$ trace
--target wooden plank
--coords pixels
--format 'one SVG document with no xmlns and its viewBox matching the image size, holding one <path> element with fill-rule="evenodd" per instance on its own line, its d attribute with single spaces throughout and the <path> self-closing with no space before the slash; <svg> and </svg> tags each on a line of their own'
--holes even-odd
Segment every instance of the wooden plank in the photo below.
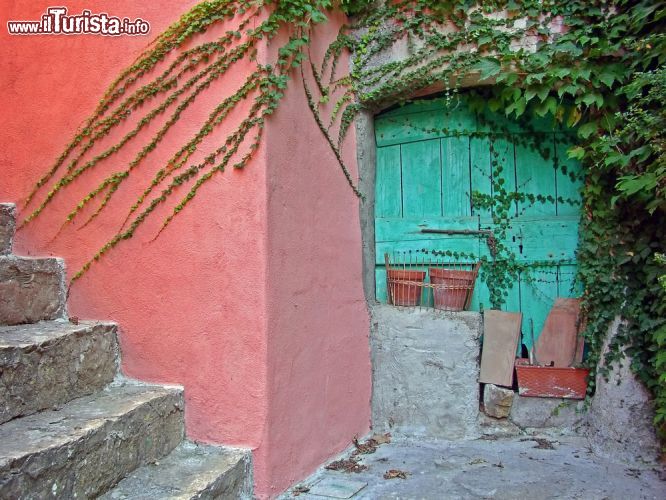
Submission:
<svg viewBox="0 0 666 500">
<path fill-rule="evenodd" d="M 399 104 L 383 112 L 377 117 L 377 121 L 385 118 L 398 116 L 420 112 L 444 112 L 446 102 L 444 98 L 437 98 L 435 99 L 418 99 L 405 104 Z"/>
<path fill-rule="evenodd" d="M 410 240 L 414 239 L 423 240 L 441 240 L 445 235 L 438 233 L 421 233 L 422 229 L 443 229 L 466 230 L 478 230 L 478 218 L 474 217 L 459 218 L 453 217 L 425 217 L 421 218 L 411 217 L 409 218 L 377 218 L 375 222 L 375 240 L 379 242 L 388 241 L 396 241 L 401 239 Z"/>
<path fill-rule="evenodd" d="M 513 219 L 510 227 L 507 231 L 507 237 L 505 243 L 515 254 L 517 260 L 523 262 L 552 261 L 574 261 L 576 257 L 576 251 L 578 240 L 578 232 L 579 218 L 570 216 L 562 217 L 553 217 L 544 216 L 540 217 L 521 217 Z M 481 227 L 493 227 L 492 224 L 484 225 L 485 220 L 481 218 Z"/>
<path fill-rule="evenodd" d="M 490 150 L 490 141 L 488 137 L 470 137 L 470 162 L 471 192 L 478 192 L 485 195 L 492 195 L 492 180 Z M 489 209 L 472 206 L 472 214 L 482 217 L 488 217 L 492 214 Z"/>
<path fill-rule="evenodd" d="M 489 310 L 492 306 L 490 299 L 490 293 L 487 285 L 481 277 L 477 281 L 471 303 L 470 311 Z M 520 312 L 520 295 L 519 282 L 517 281 L 505 289 L 505 302 L 501 305 L 500 310 L 508 312 Z M 485 246 L 485 241 L 481 241 L 480 245 L 483 250 Z"/>
<path fill-rule="evenodd" d="M 569 367 L 582 361 L 583 349 L 583 343 L 582 338 L 579 334 L 580 299 L 572 298 L 563 298 L 557 297 L 549 312 L 542 330 L 536 343 L 535 352 L 538 363 L 545 366 L 564 367 Z"/>
<path fill-rule="evenodd" d="M 534 135 L 520 138 L 515 145 L 516 189 L 518 193 L 535 197 L 542 196 L 551 201 L 532 201 L 528 199 L 518 202 L 518 215 L 523 216 L 556 216 L 556 178 L 554 144 L 554 139 L 552 134 L 546 135 Z"/>
<path fill-rule="evenodd" d="M 505 190 L 508 194 L 516 191 L 516 181 L 515 158 L 513 139 L 511 136 L 501 136 L 493 138 L 491 146 L 491 154 L 490 158 L 491 162 L 493 185 L 493 196 L 498 196 L 499 192 L 495 184 L 501 185 L 501 189 Z M 509 217 L 517 215 L 517 203 L 513 203 L 513 205 L 509 211 Z"/>
<path fill-rule="evenodd" d="M 564 134 L 555 134 L 556 173 L 557 197 L 557 214 L 561 216 L 564 215 L 579 215 L 581 206 L 582 174 L 581 164 L 577 160 L 569 159 L 566 152 L 575 142 L 575 138 Z"/>
<path fill-rule="evenodd" d="M 422 112 L 417 112 L 403 115 L 383 118 L 376 121 L 375 132 L 377 145 L 381 147 L 385 146 L 401 144 L 403 145 L 417 141 L 432 140 L 436 140 L 443 136 L 442 128 L 443 129 L 442 113 Z"/>
<path fill-rule="evenodd" d="M 402 181 L 403 217 L 415 216 L 420 217 L 442 215 L 441 198 L 441 169 L 439 139 L 401 145 L 402 155 Z"/>
<path fill-rule="evenodd" d="M 478 254 L 479 242 L 478 237 L 448 237 L 438 240 L 413 240 L 405 241 L 401 240 L 377 243 L 376 248 L 376 264 L 382 264 L 384 253 L 395 254 L 397 258 L 407 259 L 411 256 L 413 258 L 424 258 L 434 260 L 437 262 L 450 262 L 456 260 L 467 262 L 471 260 L 475 260 Z M 446 252 L 457 253 L 463 257 L 458 259 L 445 255 Z M 441 255 L 433 257 L 433 251 Z"/>
<path fill-rule="evenodd" d="M 576 279 L 577 271 L 577 267 L 575 263 L 569 264 L 562 264 L 558 266 L 557 282 L 558 280 L 557 297 L 572 298 L 581 296 L 583 292 L 583 287 L 579 280 Z"/>
<path fill-rule="evenodd" d="M 467 217 L 471 216 L 469 149 L 469 136 L 441 138 L 442 177 L 442 210 L 444 216 L 452 216 Z"/>
<path fill-rule="evenodd" d="M 520 334 L 522 317 L 521 313 L 513 313 L 487 309 L 484 313 L 484 332 L 479 381 L 483 383 L 490 383 L 503 386 L 511 387 L 513 383 L 513 375 L 515 358 Z"/>
<path fill-rule="evenodd" d="M 377 149 L 376 181 L 375 202 L 375 217 L 387 217 L 402 216 L 401 162 L 400 151 L 400 146 L 390 146 Z"/>
</svg>

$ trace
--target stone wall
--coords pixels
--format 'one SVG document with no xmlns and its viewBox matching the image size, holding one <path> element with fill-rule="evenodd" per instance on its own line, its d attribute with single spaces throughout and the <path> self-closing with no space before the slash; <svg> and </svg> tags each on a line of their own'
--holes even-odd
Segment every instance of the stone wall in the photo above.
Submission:
<svg viewBox="0 0 666 500">
<path fill-rule="evenodd" d="M 388 431 L 399 435 L 453 439 L 466 439 L 478 437 L 477 421 L 479 401 L 479 345 L 482 328 L 481 315 L 475 312 L 446 312 L 429 309 L 403 308 L 386 305 L 375 305 L 371 310 L 372 325 L 371 342 L 373 366 L 372 421 L 375 432 Z"/>
<path fill-rule="evenodd" d="M 653 426 L 654 410 L 653 400 L 647 390 L 630 369 L 631 359 L 627 356 L 619 363 L 612 363 L 609 367 L 610 371 L 608 379 L 598 373 L 596 383 L 596 392 L 586 417 L 586 434 L 595 453 L 614 459 L 628 462 L 643 461 L 651 462 L 658 458 L 660 451 L 659 443 Z M 609 342 L 617 335 L 622 323 L 617 318 L 611 326 L 602 352 L 607 353 Z M 604 366 L 603 360 L 599 367 Z"/>
</svg>

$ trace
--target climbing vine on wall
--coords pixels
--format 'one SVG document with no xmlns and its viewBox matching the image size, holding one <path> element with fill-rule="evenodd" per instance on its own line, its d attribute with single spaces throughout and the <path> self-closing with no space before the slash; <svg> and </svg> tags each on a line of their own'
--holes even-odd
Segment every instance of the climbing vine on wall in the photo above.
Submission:
<svg viewBox="0 0 666 500">
<path fill-rule="evenodd" d="M 73 278 L 77 279 L 120 242 L 130 238 L 161 204 L 172 207 L 160 232 L 199 194 L 201 186 L 230 166 L 244 168 L 260 143 L 264 123 L 278 107 L 286 87 L 296 77 L 304 83 L 308 104 L 352 189 L 360 195 L 340 153 L 343 138 L 360 109 L 375 110 L 436 88 L 454 101 L 461 88 L 471 82 L 490 85 L 480 106 L 516 119 L 526 114 L 548 118 L 563 126 L 575 128 L 579 142 L 569 153 L 585 166 L 578 274 L 585 288 L 584 304 L 591 366 L 597 365 L 609 323 L 620 312 L 628 324 L 612 342 L 609 358 L 619 360 L 625 351 L 632 355 L 632 367 L 656 396 L 658 429 L 666 432 L 666 293 L 657 279 L 664 274 L 664 264 L 654 255 L 663 250 L 666 206 L 664 145 L 666 84 L 665 4 L 654 0 L 451 0 L 343 1 L 317 0 L 212 0 L 200 3 L 160 35 L 138 59 L 113 82 L 95 110 L 27 198 L 31 209 L 26 224 L 38 216 L 77 179 L 103 169 L 103 180 L 72 207 L 64 224 L 88 223 L 108 207 L 121 186 L 140 169 L 188 107 L 214 83 L 249 62 L 246 78 L 210 110 L 210 115 L 155 174 L 126 213 L 125 224 Z M 319 61 L 308 57 L 313 28 L 338 7 L 353 16 Z M 113 171 L 108 160 L 141 139 L 145 143 L 125 166 Z M 217 25 L 234 26 L 218 38 L 201 43 L 199 35 Z M 261 65 L 256 59 L 263 43 L 275 46 L 273 61 Z M 209 137 L 223 125 L 232 130 L 225 139 L 211 147 Z M 385 63 L 382 55 L 398 46 L 405 56 Z M 351 53 L 351 70 L 342 56 Z M 197 152 L 205 154 L 203 160 L 193 162 Z M 332 102 L 331 110 L 325 115 L 323 105 Z"/>
</svg>

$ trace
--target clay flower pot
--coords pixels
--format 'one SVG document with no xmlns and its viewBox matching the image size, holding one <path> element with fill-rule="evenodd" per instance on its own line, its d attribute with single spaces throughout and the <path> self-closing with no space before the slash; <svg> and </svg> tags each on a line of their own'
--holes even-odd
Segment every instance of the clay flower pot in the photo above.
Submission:
<svg viewBox="0 0 666 500">
<path fill-rule="evenodd" d="M 534 366 L 529 365 L 529 359 L 518 358 L 515 362 L 519 391 L 520 396 L 534 397 L 555 398 L 584 399 L 586 395 L 589 373 L 590 369 L 584 368 L 562 367 Z"/>
<path fill-rule="evenodd" d="M 393 305 L 404 306 L 414 306 L 419 305 L 421 296 L 422 286 L 426 273 L 422 271 L 395 269 L 388 269 L 387 274 L 387 278 L 390 300 Z"/>
<path fill-rule="evenodd" d="M 437 309 L 442 309 L 454 311 L 460 311 L 465 309 L 468 305 L 469 300 L 473 291 L 477 273 L 474 271 L 456 270 L 437 268 L 429 268 L 431 283 L 435 285 L 443 285 L 433 287 L 434 306 Z"/>
</svg>

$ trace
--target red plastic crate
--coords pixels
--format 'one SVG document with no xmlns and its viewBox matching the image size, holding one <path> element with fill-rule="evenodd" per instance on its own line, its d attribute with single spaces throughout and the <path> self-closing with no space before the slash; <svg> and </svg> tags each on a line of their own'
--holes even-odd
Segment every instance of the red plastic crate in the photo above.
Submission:
<svg viewBox="0 0 666 500">
<path fill-rule="evenodd" d="M 589 369 L 585 368 L 555 367 L 531 366 L 526 358 L 516 359 L 515 365 L 520 396 L 580 399 L 585 399 Z"/>
</svg>

